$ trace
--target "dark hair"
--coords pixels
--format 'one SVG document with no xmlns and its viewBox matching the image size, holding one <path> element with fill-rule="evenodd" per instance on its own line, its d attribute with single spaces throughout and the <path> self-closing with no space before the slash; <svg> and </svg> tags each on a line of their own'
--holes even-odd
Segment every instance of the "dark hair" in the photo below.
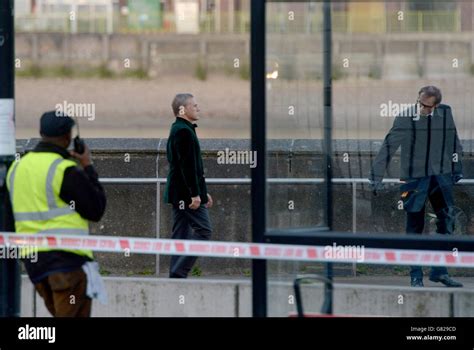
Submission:
<svg viewBox="0 0 474 350">
<path fill-rule="evenodd" d="M 188 100 L 189 99 L 194 97 L 192 94 L 188 93 L 181 93 L 176 95 L 172 102 L 172 106 L 173 112 L 175 116 L 178 116 L 180 112 L 180 108 L 185 106 Z"/>
<path fill-rule="evenodd" d="M 435 104 L 437 104 L 441 103 L 442 99 L 442 97 L 441 90 L 438 88 L 434 86 L 424 86 L 426 87 L 422 87 L 419 92 L 419 95 L 423 94 L 429 97 L 435 97 Z"/>
</svg>

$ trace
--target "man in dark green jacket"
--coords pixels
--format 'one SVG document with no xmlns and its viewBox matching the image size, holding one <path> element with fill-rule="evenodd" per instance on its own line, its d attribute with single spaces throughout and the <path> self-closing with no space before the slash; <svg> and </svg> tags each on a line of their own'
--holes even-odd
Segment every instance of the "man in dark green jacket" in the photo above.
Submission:
<svg viewBox="0 0 474 350">
<path fill-rule="evenodd" d="M 213 203 L 212 198 L 207 192 L 199 141 L 195 129 L 197 125 L 193 123 L 200 119 L 198 115 L 200 111 L 192 94 L 176 94 L 172 104 L 172 108 L 176 119 L 171 128 L 167 144 L 167 157 L 169 164 L 169 170 L 164 197 L 165 202 L 173 205 L 173 220 L 172 239 L 180 239 L 209 240 L 212 232 L 208 211 Z M 198 257 L 184 256 L 173 256 L 170 263 L 170 278 L 186 278 Z"/>
</svg>

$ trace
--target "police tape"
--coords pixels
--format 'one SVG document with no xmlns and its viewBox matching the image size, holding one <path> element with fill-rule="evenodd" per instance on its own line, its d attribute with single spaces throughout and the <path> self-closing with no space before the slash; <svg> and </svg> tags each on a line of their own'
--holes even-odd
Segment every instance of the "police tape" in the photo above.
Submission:
<svg viewBox="0 0 474 350">
<path fill-rule="evenodd" d="M 108 252 L 128 254 L 147 254 L 180 255 L 223 258 L 261 259 L 297 261 L 377 264 L 435 266 L 474 267 L 474 252 L 443 251 L 366 248 L 362 246 L 346 246 L 333 244 L 332 246 L 316 246 L 213 241 L 158 239 L 128 237 L 90 236 L 47 234 L 21 234 L 0 232 L 0 247 L 12 247 L 60 249 L 69 249 L 76 250 L 85 249 L 97 252 Z"/>
</svg>

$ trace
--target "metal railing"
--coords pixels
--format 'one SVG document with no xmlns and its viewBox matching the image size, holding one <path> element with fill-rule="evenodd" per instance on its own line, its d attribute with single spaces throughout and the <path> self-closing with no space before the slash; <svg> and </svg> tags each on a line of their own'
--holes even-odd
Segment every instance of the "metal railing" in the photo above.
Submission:
<svg viewBox="0 0 474 350">
<path fill-rule="evenodd" d="M 160 238 L 161 189 L 161 185 L 165 185 L 168 179 L 157 177 L 155 178 L 100 178 L 100 182 L 105 185 L 119 184 L 124 185 L 156 185 L 156 230 L 155 234 L 156 238 Z M 357 233 L 357 185 L 369 184 L 369 180 L 365 178 L 333 178 L 332 181 L 335 184 L 351 184 L 352 190 L 352 233 Z M 267 178 L 267 184 L 286 185 L 304 185 L 321 184 L 326 181 L 322 178 Z M 211 185 L 251 185 L 251 178 L 206 178 L 206 184 Z M 392 184 L 399 184 L 403 182 L 398 179 L 393 178 L 383 179 L 383 183 Z M 465 179 L 460 181 L 457 185 L 474 185 L 474 179 Z M 157 266 L 159 266 L 159 255 L 156 256 L 157 262 Z M 352 269 L 355 275 L 355 264 Z M 156 273 L 159 274 L 159 268 L 157 268 Z"/>
<path fill-rule="evenodd" d="M 165 178 L 101 178 L 100 182 L 104 184 L 164 184 L 168 180 Z M 324 178 L 269 178 L 266 182 L 274 184 L 315 184 L 324 183 Z M 206 184 L 220 185 L 251 184 L 251 178 L 206 178 Z M 363 178 L 333 178 L 332 182 L 338 184 L 344 183 L 363 184 L 368 184 L 370 180 Z M 474 179 L 466 179 L 460 181 L 457 185 L 474 185 Z M 401 180 L 392 178 L 382 180 L 385 183 L 403 183 Z"/>
<path fill-rule="evenodd" d="M 160 189 L 160 185 L 165 184 L 167 180 L 166 178 L 101 178 L 100 181 L 104 184 L 123 184 L 134 185 L 153 184 L 157 185 L 157 220 L 159 220 L 160 200 L 161 194 Z M 357 233 L 357 218 L 356 214 L 357 200 L 357 184 L 369 184 L 369 180 L 364 178 L 333 178 L 332 182 L 335 184 L 352 184 L 352 232 Z M 320 184 L 324 183 L 324 178 L 270 178 L 266 180 L 270 184 L 293 185 L 303 185 Z M 206 184 L 213 185 L 251 185 L 251 178 L 206 178 Z M 398 179 L 390 178 L 385 180 L 382 182 L 389 184 L 398 184 L 403 183 Z M 459 181 L 458 185 L 474 185 L 474 179 L 468 179 Z M 157 235 L 159 230 L 159 221 L 157 221 Z"/>
</svg>

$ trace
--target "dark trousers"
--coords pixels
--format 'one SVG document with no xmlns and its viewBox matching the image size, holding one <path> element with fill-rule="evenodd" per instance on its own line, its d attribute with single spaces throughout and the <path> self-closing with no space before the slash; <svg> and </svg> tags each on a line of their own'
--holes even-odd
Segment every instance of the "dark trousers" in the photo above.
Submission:
<svg viewBox="0 0 474 350">
<path fill-rule="evenodd" d="M 436 232 L 439 234 L 452 234 L 454 231 L 454 218 L 452 214 L 452 208 L 454 204 L 452 186 L 440 186 L 435 176 L 432 176 L 430 182 L 428 190 L 428 198 L 437 217 L 437 227 Z M 418 212 L 407 212 L 406 232 L 409 234 L 422 234 L 425 224 L 425 206 L 423 206 L 422 210 Z M 446 267 L 431 267 L 430 277 L 435 278 L 444 274 L 448 274 Z M 421 266 L 411 266 L 410 274 L 412 278 L 423 278 L 423 272 Z"/>
<path fill-rule="evenodd" d="M 173 222 L 172 239 L 210 240 L 212 229 L 207 207 L 201 205 L 198 209 L 194 210 L 187 207 L 184 209 L 180 209 L 176 206 L 173 206 Z M 177 255 L 171 257 L 170 268 L 170 278 L 186 278 L 196 261 L 198 257 L 190 256 L 175 256 Z"/>
<path fill-rule="evenodd" d="M 87 282 L 87 278 L 85 272 L 80 268 L 70 272 L 60 272 L 52 274 L 35 284 L 35 288 L 43 299 L 48 310 L 53 317 L 90 317 L 92 301 L 86 294 Z"/>
</svg>

